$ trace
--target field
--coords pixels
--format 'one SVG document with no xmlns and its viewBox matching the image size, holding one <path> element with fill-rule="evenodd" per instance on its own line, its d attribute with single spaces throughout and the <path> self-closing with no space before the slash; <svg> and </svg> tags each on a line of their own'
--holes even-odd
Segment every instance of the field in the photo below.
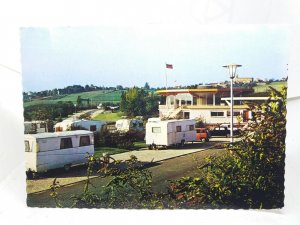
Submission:
<svg viewBox="0 0 300 225">
<path fill-rule="evenodd" d="M 90 103 L 93 105 L 97 105 L 100 103 L 107 102 L 111 102 L 116 103 L 120 102 L 121 98 L 122 91 L 102 90 L 98 90 L 100 91 L 95 91 L 78 93 L 66 95 L 61 97 L 62 98 L 50 99 L 52 98 L 46 99 L 34 100 L 30 102 L 26 102 L 24 103 L 24 107 L 40 104 L 48 104 L 55 103 L 61 101 L 70 101 L 74 103 L 76 103 L 78 96 L 81 96 L 82 99 L 90 99 Z"/>
<path fill-rule="evenodd" d="M 264 85 L 260 85 L 256 86 L 253 88 L 255 93 L 262 92 L 267 92 L 269 90 L 269 86 L 270 86 L 276 89 L 277 90 L 281 90 L 282 86 L 287 86 L 287 82 L 272 82 L 272 83 Z"/>
<path fill-rule="evenodd" d="M 115 113 L 107 113 L 99 114 L 91 119 L 94 119 L 92 120 L 108 121 L 116 121 L 120 119 L 121 119 L 124 114 L 122 112 L 119 112 Z"/>
</svg>

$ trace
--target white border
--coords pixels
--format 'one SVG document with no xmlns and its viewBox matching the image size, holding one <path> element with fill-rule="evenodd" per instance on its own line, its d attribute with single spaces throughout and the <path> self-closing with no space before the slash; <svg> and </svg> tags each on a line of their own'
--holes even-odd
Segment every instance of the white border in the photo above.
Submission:
<svg viewBox="0 0 300 225">
<path fill-rule="evenodd" d="M 299 3 L 295 0 L 267 0 L 263 1 L 259 0 L 240 1 L 234 0 L 208 0 L 170 1 L 158 0 L 146 1 L 140 0 L 112 1 L 90 0 L 81 1 L 61 0 L 44 1 L 32 0 L 22 1 L 12 0 L 0 3 L 0 63 L 20 72 L 19 27 L 24 26 L 94 26 L 110 24 L 187 24 L 195 26 L 203 24 L 245 23 L 260 24 L 291 24 L 292 37 L 291 56 L 289 66 L 289 97 L 294 97 L 288 104 L 288 120 L 286 182 L 286 207 L 281 210 L 260 211 L 238 210 L 157 210 L 153 211 L 145 210 L 104 210 L 50 209 L 27 208 L 25 204 L 26 199 L 23 148 L 22 98 L 21 93 L 22 87 L 20 74 L 0 67 L 0 113 L 1 117 L 0 134 L 0 218 L 1 224 L 80 224 L 84 223 L 115 224 L 229 224 L 299 224 L 300 218 L 298 214 L 300 208 L 299 181 L 299 144 L 297 144 L 298 116 L 300 100 L 295 97 L 300 96 L 298 85 L 300 68 L 299 59 L 300 46 L 299 17 Z"/>
</svg>

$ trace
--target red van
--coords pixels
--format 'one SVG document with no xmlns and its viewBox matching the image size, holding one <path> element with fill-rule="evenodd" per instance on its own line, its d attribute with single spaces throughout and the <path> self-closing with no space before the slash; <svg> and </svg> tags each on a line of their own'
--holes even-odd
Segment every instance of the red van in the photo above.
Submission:
<svg viewBox="0 0 300 225">
<path fill-rule="evenodd" d="M 197 134 L 196 135 L 196 140 L 204 142 L 209 141 L 210 135 L 209 131 L 205 128 L 195 128 Z"/>
</svg>

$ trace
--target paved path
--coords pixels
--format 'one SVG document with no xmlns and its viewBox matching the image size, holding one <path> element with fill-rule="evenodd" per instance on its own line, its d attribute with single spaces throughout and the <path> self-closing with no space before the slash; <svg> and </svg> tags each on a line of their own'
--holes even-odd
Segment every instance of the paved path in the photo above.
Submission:
<svg viewBox="0 0 300 225">
<path fill-rule="evenodd" d="M 136 151 L 132 151 L 114 155 L 112 157 L 116 160 L 127 160 L 129 159 L 131 155 L 133 155 L 137 157 L 139 161 L 146 162 L 156 162 L 165 160 L 185 155 L 204 150 L 205 148 L 201 149 L 178 149 L 158 150 L 148 150 Z"/>
</svg>

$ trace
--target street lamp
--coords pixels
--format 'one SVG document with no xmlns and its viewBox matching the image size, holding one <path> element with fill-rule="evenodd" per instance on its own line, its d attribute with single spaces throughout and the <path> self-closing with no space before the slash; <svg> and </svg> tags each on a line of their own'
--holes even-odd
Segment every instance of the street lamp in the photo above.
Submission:
<svg viewBox="0 0 300 225">
<path fill-rule="evenodd" d="M 75 114 L 76 112 L 76 106 L 78 105 L 74 104 L 75 110 Z"/>
<path fill-rule="evenodd" d="M 234 64 L 232 64 L 228 65 L 222 66 L 229 69 L 229 76 L 231 80 L 231 116 L 230 131 L 231 143 L 233 143 L 233 107 L 234 103 L 233 98 L 233 79 L 234 79 L 236 75 L 236 71 L 237 67 L 241 67 L 242 65 Z"/>
</svg>

